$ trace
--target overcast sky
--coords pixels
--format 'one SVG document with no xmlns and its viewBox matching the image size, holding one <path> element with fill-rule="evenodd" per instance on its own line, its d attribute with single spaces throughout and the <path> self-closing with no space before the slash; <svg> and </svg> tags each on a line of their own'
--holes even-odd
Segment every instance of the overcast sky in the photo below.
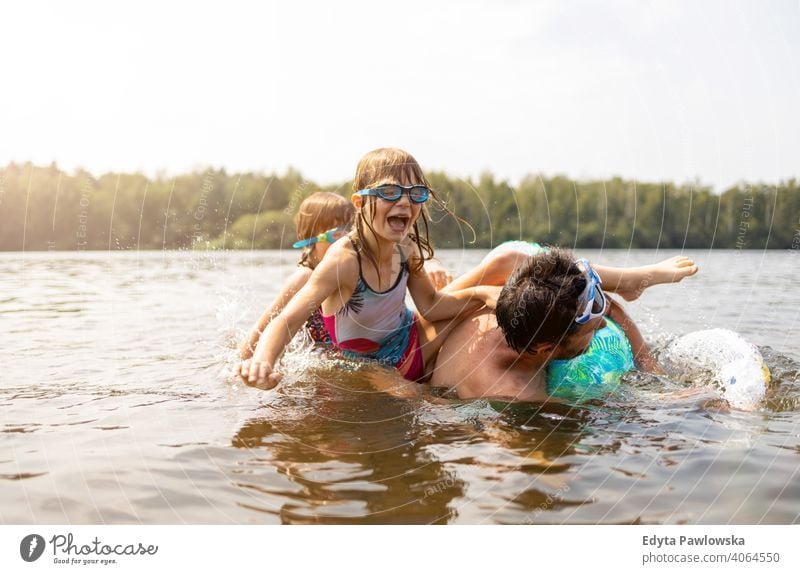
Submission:
<svg viewBox="0 0 800 574">
<path fill-rule="evenodd" d="M 449 2 L 430 7 L 431 1 L 328 2 L 49 2 L 25 1 L 1 4 L 0 165 L 12 160 L 91 169 L 178 173 L 209 165 L 230 170 L 283 171 L 290 164 L 321 184 L 352 178 L 358 158 L 375 147 L 394 146 L 408 149 L 427 170 L 442 169 L 457 177 L 476 176 L 486 169 L 515 183 L 527 173 L 564 174 L 582 179 L 618 175 L 643 180 L 700 180 L 720 188 L 742 179 L 773 182 L 800 174 L 800 1 L 701 1 Z"/>
</svg>

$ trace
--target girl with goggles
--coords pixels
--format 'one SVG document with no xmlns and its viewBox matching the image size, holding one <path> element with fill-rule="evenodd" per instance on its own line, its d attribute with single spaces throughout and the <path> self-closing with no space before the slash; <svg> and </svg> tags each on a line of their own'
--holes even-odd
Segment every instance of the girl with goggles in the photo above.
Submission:
<svg viewBox="0 0 800 574">
<path fill-rule="evenodd" d="M 356 209 L 355 228 L 349 236 L 350 242 L 338 241 L 303 289 L 269 325 L 261 338 L 248 368 L 247 381 L 263 388 L 273 388 L 282 377 L 275 369 L 277 361 L 308 314 L 308 310 L 321 303 L 322 317 L 334 345 L 348 357 L 394 368 L 405 380 L 416 381 L 424 377 L 426 364 L 434 357 L 442 338 L 436 336 L 450 320 L 493 305 L 499 292 L 499 287 L 476 286 L 450 292 L 437 291 L 424 272 L 423 263 L 434 255 L 427 236 L 428 220 L 422 204 L 434 195 L 417 161 L 407 152 L 394 148 L 381 148 L 366 154 L 358 164 L 351 198 Z M 407 292 L 414 300 L 416 312 L 405 304 Z M 400 201 L 404 194 L 408 196 L 408 202 Z"/>
</svg>

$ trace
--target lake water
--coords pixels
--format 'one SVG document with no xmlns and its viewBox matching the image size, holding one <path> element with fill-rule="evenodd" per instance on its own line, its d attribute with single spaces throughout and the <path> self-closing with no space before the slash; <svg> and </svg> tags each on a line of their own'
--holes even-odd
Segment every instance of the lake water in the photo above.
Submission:
<svg viewBox="0 0 800 574">
<path fill-rule="evenodd" d="M 800 523 L 800 429 L 798 365 L 800 358 L 800 308 L 797 304 L 800 252 L 689 252 L 701 266 L 701 274 L 678 285 L 654 287 L 628 309 L 657 348 L 676 335 L 716 326 L 735 330 L 761 348 L 774 377 L 764 404 L 752 413 L 722 409 L 715 389 L 641 375 L 627 376 L 624 391 L 593 403 L 542 407 L 471 401 L 439 402 L 428 397 L 398 398 L 374 390 L 361 375 L 327 359 L 296 351 L 287 360 L 290 374 L 278 390 L 267 392 L 245 386 L 230 374 L 235 361 L 235 345 L 294 268 L 296 252 L 160 252 L 0 253 L 2 364 L 0 385 L 0 523 L 752 523 Z M 578 251 L 596 262 L 621 265 L 649 263 L 676 254 L 670 251 Z M 486 251 L 439 252 L 444 263 L 458 273 L 477 263 Z"/>
</svg>

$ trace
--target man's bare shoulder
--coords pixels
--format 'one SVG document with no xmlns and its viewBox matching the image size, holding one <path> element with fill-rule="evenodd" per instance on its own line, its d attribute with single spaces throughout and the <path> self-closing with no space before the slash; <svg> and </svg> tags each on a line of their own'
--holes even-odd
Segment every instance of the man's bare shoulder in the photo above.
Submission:
<svg viewBox="0 0 800 574">
<path fill-rule="evenodd" d="M 498 335 L 502 341 L 502 335 L 497 327 L 496 317 L 493 312 L 485 310 L 474 314 L 463 320 L 451 333 L 441 349 L 449 354 L 466 354 L 485 351 L 484 347 L 496 347 L 498 343 Z"/>
<path fill-rule="evenodd" d="M 502 335 L 497 328 L 497 322 L 496 317 L 493 311 L 484 309 L 472 315 L 463 321 L 453 332 L 459 331 L 483 338 L 497 334 Z"/>
<path fill-rule="evenodd" d="M 431 382 L 433 386 L 455 388 L 462 399 L 497 397 L 514 400 L 535 401 L 547 400 L 542 368 L 532 368 L 524 358 L 508 347 L 493 313 L 484 312 L 473 316 L 466 320 L 453 331 L 442 347 Z"/>
<path fill-rule="evenodd" d="M 508 354 L 509 350 L 497 325 L 494 313 L 485 311 L 471 316 L 460 323 L 448 336 L 439 353 L 431 381 L 432 385 L 459 389 L 459 396 L 466 398 L 479 395 L 485 381 L 490 380 L 502 374 L 502 366 L 506 361 L 501 358 Z"/>
</svg>

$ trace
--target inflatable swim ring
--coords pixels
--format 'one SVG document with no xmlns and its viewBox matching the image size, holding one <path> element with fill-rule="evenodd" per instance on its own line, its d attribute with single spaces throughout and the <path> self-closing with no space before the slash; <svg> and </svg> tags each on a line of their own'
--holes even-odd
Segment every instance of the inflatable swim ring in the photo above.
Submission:
<svg viewBox="0 0 800 574">
<path fill-rule="evenodd" d="M 549 363 L 546 376 L 548 394 L 562 398 L 581 399 L 590 399 L 603 395 L 616 388 L 623 374 L 636 368 L 630 344 L 621 327 L 612 320 L 606 318 L 607 325 L 596 332 L 587 351 L 583 354 L 568 360 L 554 360 Z"/>
<path fill-rule="evenodd" d="M 483 262 L 500 253 L 511 251 L 519 252 L 531 256 L 546 251 L 546 248 L 534 242 L 527 242 L 519 240 L 513 240 L 511 241 L 507 241 L 497 246 L 488 253 L 483 260 Z"/>
</svg>

